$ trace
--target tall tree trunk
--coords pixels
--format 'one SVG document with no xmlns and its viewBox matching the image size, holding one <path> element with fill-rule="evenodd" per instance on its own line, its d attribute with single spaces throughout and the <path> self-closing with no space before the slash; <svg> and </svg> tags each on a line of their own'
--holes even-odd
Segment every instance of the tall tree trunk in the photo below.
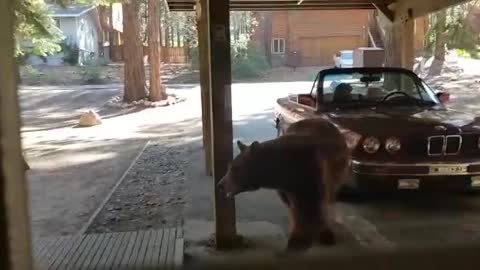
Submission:
<svg viewBox="0 0 480 270">
<path fill-rule="evenodd" d="M 149 52 L 148 57 L 150 65 L 150 84 L 149 99 L 152 101 L 158 101 L 163 100 L 167 98 L 165 88 L 162 84 L 161 77 L 161 58 L 160 35 L 160 15 L 159 0 L 148 0 L 148 24 L 147 28 L 148 38 L 148 46 Z"/>
<path fill-rule="evenodd" d="M 444 10 L 440 11 L 437 13 L 437 17 L 435 31 L 435 42 L 434 55 L 434 59 L 440 61 L 444 61 L 445 59 L 445 52 L 446 54 L 445 46 L 447 41 L 446 30 L 446 20 L 447 12 L 445 8 Z"/>
<path fill-rule="evenodd" d="M 272 13 L 271 11 L 267 11 L 265 12 L 264 13 L 264 46 L 266 58 L 269 65 L 272 66 L 271 56 L 271 52 L 272 32 Z"/>
<path fill-rule="evenodd" d="M 389 22 L 382 22 L 381 28 L 385 29 L 384 45 L 385 51 L 385 67 L 401 67 L 402 56 L 401 53 L 401 36 L 402 30 L 400 26 L 393 24 Z"/>
<path fill-rule="evenodd" d="M 137 1 L 132 0 L 128 3 L 123 3 L 123 20 L 124 22 L 123 27 L 124 39 L 123 50 L 125 66 L 124 69 L 125 73 L 124 94 L 124 101 L 130 102 L 142 99 L 146 97 L 145 84 L 145 74 L 143 60 L 143 48 L 140 37 L 140 30 L 138 14 L 138 5 Z"/>
<path fill-rule="evenodd" d="M 385 35 L 384 38 L 385 63 L 385 67 L 402 67 L 402 46 L 401 37 L 403 30 L 401 25 L 397 25 L 390 22 L 387 18 L 380 14 L 378 14 L 378 19 L 379 27 L 384 30 Z M 389 90 L 393 90 L 400 84 L 398 76 L 390 74 L 385 74 L 385 89 Z"/>
</svg>

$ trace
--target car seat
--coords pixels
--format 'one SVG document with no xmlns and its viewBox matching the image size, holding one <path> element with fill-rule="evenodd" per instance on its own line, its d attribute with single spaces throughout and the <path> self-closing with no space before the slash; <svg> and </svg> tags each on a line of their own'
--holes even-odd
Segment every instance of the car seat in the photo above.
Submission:
<svg viewBox="0 0 480 270">
<path fill-rule="evenodd" d="M 341 103 L 350 102 L 352 99 L 351 91 L 353 90 L 350 84 L 346 83 L 340 83 L 340 84 L 336 86 L 333 97 L 333 102 L 336 103 Z"/>
</svg>

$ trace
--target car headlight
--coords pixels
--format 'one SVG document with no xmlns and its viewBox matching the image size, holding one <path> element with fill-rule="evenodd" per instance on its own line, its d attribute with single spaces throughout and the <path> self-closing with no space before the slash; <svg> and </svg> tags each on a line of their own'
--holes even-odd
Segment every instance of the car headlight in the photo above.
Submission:
<svg viewBox="0 0 480 270">
<path fill-rule="evenodd" d="M 385 142 L 385 150 L 391 154 L 393 154 L 397 152 L 401 149 L 401 143 L 399 139 L 395 137 L 389 137 Z"/>
<path fill-rule="evenodd" d="M 380 147 L 380 140 L 375 137 L 367 137 L 363 142 L 363 147 L 364 151 L 371 154 L 377 152 Z"/>
</svg>

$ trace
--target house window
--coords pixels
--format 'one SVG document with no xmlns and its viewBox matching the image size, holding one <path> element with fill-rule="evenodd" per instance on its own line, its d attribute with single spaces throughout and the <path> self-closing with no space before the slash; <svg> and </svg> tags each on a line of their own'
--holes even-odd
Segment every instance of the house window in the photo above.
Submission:
<svg viewBox="0 0 480 270">
<path fill-rule="evenodd" d="M 281 38 L 276 38 L 272 39 L 272 47 L 271 49 L 272 53 L 277 54 L 281 54 L 285 53 L 285 39 Z"/>
<path fill-rule="evenodd" d="M 55 25 L 59 28 L 60 28 L 60 20 L 55 18 L 54 21 L 55 21 Z"/>
</svg>

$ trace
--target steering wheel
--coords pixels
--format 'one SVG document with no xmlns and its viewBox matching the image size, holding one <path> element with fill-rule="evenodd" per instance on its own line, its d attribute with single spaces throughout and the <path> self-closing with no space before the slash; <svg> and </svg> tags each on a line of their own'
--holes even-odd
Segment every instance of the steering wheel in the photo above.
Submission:
<svg viewBox="0 0 480 270">
<path fill-rule="evenodd" d="M 395 95 L 402 95 L 408 98 L 412 98 L 408 93 L 401 91 L 394 91 L 384 96 L 382 100 L 379 102 L 382 103 L 386 101 L 386 100 Z"/>
</svg>

